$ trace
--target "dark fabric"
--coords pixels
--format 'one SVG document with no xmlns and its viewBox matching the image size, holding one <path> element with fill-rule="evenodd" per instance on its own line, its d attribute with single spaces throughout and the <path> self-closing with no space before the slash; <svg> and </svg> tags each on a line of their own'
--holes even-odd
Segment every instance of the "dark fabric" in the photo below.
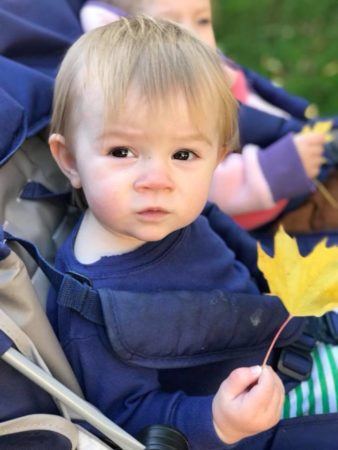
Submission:
<svg viewBox="0 0 338 450">
<path fill-rule="evenodd" d="M 71 199 L 71 192 L 60 192 L 62 193 L 53 192 L 40 183 L 39 182 L 29 181 L 25 185 L 20 194 L 20 198 L 22 199 L 35 201 L 40 200 L 46 200 L 54 202 L 65 202 L 69 204 Z"/>
<path fill-rule="evenodd" d="M 0 359 L 0 387 L 1 391 L 0 412 L 0 422 L 5 421 L 31 414 L 58 414 L 59 412 L 52 398 L 44 391 L 39 387 L 6 363 Z"/>
<path fill-rule="evenodd" d="M 17 242 L 25 248 L 25 249 L 37 263 L 47 277 L 52 286 L 56 289 L 60 289 L 64 279 L 64 274 L 59 271 L 52 266 L 48 261 L 43 258 L 38 248 L 32 243 L 23 239 L 19 238 L 13 236 L 7 232 L 4 232 L 4 237 L 9 241 L 13 241 Z"/>
<path fill-rule="evenodd" d="M 211 286 L 215 289 L 225 289 L 229 292 L 244 292 L 254 294 L 259 293 L 256 283 L 264 283 L 256 265 L 257 254 L 255 241 L 250 238 L 245 231 L 240 230 L 229 217 L 225 216 L 218 208 L 208 205 L 205 209 L 205 216 L 201 216 L 195 223 L 182 230 L 175 231 L 160 242 L 149 242 L 132 252 L 120 256 L 103 258 L 96 264 L 87 265 L 79 263 L 74 256 L 73 249 L 75 237 L 81 221 L 77 225 L 59 252 L 58 261 L 62 260 L 61 271 L 66 272 L 78 273 L 87 279 L 99 281 L 94 287 L 99 288 L 109 288 L 115 290 L 128 290 L 136 292 L 154 292 L 173 289 L 184 290 L 189 286 L 189 290 L 196 291 L 209 291 Z M 47 312 L 54 322 L 57 317 L 56 302 L 50 301 L 47 305 Z M 132 277 L 133 283 L 126 284 L 127 277 Z M 154 276 L 152 265 L 156 266 L 156 276 Z M 224 242 L 230 242 L 229 248 Z M 56 328 L 58 324 L 52 323 Z"/>
<path fill-rule="evenodd" d="M 274 84 L 268 79 L 257 73 L 247 68 L 242 68 L 248 82 L 253 91 L 269 103 L 278 107 L 298 119 L 305 120 L 305 111 L 309 104 L 307 100 L 301 97 L 288 93 L 282 88 Z"/>
<path fill-rule="evenodd" d="M 86 319 L 75 305 L 83 293 L 74 294 L 68 285 L 66 292 L 73 307 L 62 307 L 63 299 L 51 290 L 48 302 L 49 316 L 87 398 L 102 411 L 133 435 L 148 424 L 161 423 L 177 427 L 188 437 L 192 449 L 225 448 L 216 435 L 212 423 L 211 408 L 212 398 L 222 381 L 232 369 L 240 365 L 261 363 L 271 337 L 287 314 L 277 298 L 260 295 L 258 286 L 266 286 L 257 268 L 256 243 L 229 218 L 213 205 L 209 204 L 200 218 L 190 227 L 173 233 L 161 241 L 147 243 L 135 251 L 119 256 L 105 257 L 95 264 L 80 264 L 74 256 L 73 248 L 77 227 L 60 251 L 57 261 L 58 270 L 79 272 L 92 281 L 94 288 L 100 291 L 102 310 L 106 327 Z M 302 320 L 291 322 L 280 344 L 296 339 L 302 328 Z"/>
<path fill-rule="evenodd" d="M 238 444 L 235 450 L 335 450 L 337 447 L 337 436 L 336 431 L 338 427 L 338 413 L 330 414 L 316 415 L 298 418 L 283 420 L 274 428 L 266 432 L 245 440 Z"/>
<path fill-rule="evenodd" d="M 285 118 L 276 116 L 267 112 L 245 105 L 241 104 L 239 109 L 238 120 L 239 118 L 240 141 L 241 145 L 254 144 L 260 147 L 264 148 L 269 146 L 286 135 L 291 132 L 298 133 L 307 124 L 312 124 L 316 122 L 315 120 L 299 119 L 295 117 Z M 338 128 L 338 117 L 334 116 L 326 119 L 322 118 L 319 120 L 331 120 L 333 123 L 333 128 Z"/>
<path fill-rule="evenodd" d="M 199 365 L 240 358 L 243 365 L 246 357 L 259 354 L 264 358 L 264 353 L 273 339 L 275 331 L 287 317 L 287 313 L 278 298 L 270 296 L 235 294 L 218 290 L 205 293 L 201 292 L 181 291 L 163 291 L 159 293 L 144 293 L 118 292 L 103 288 L 100 292 L 104 319 L 111 347 L 120 359 L 134 365 L 159 369 L 194 367 Z M 279 346 L 284 346 L 293 341 L 301 331 L 301 320 L 297 319 L 286 330 L 279 341 Z M 179 342 L 172 338 L 179 335 Z"/>
<path fill-rule="evenodd" d="M 294 118 L 287 119 L 273 115 L 263 111 L 261 111 L 246 105 L 242 105 L 240 106 L 238 119 L 239 117 L 240 141 L 242 146 L 249 144 L 254 144 L 261 147 L 267 147 L 290 132 L 299 132 L 306 123 L 306 121 Z"/>
<path fill-rule="evenodd" d="M 12 345 L 13 344 L 10 338 L 1 330 L 0 331 L 0 355 L 3 355 Z"/>
<path fill-rule="evenodd" d="M 2 226 L 0 224 L 0 261 L 4 259 L 10 254 L 10 250 L 8 246 L 6 245 L 5 240 L 4 231 Z"/>
<path fill-rule="evenodd" d="M 68 438 L 56 432 L 44 430 L 33 430 L 31 431 L 27 431 L 21 432 L 0 436 L 0 450 L 44 450 L 51 448 L 54 450 L 72 450 L 72 445 Z"/>
<path fill-rule="evenodd" d="M 289 233 L 297 240 L 297 244 L 300 252 L 304 257 L 311 252 L 315 246 L 322 240 L 327 239 L 327 247 L 338 245 L 338 230 L 333 230 L 331 231 L 313 231 L 309 233 Z M 273 250 L 274 240 L 272 231 L 268 232 L 264 230 L 261 230 L 251 233 L 256 238 L 264 245 L 266 249 L 270 249 L 271 253 Z"/>
<path fill-rule="evenodd" d="M 0 360 L 0 389 L 1 393 L 0 410 L 0 421 L 8 420 L 30 414 L 39 413 L 58 413 L 55 403 L 49 395 L 40 388 L 3 361 Z M 5 353 L 12 345 L 11 339 L 5 334 L 3 330 L 0 330 L 0 354 Z M 2 254 L 8 254 L 8 247 L 2 245 Z M 2 228 L 0 226 L 0 243 L 4 236 Z M 0 440 L 0 449 L 2 449 L 2 445 Z M 1 255 L 1 244 L 0 246 L 0 257 Z"/>
<path fill-rule="evenodd" d="M 78 275 L 73 272 L 72 275 L 68 274 L 65 275 L 61 286 L 58 290 L 58 304 L 62 306 L 78 312 L 81 316 L 94 323 L 100 325 L 104 325 L 104 321 L 100 299 L 99 293 L 95 290 L 90 288 L 82 278 L 82 282 L 78 279 Z"/>
<path fill-rule="evenodd" d="M 208 396 L 206 390 L 211 389 L 210 381 L 218 383 L 210 390 L 211 394 L 231 368 L 232 363 L 234 368 L 241 362 L 249 364 L 257 364 L 261 359 L 262 354 L 258 352 L 244 352 L 241 348 L 237 353 L 227 358 L 224 367 L 221 371 L 219 363 L 201 365 L 179 370 L 158 370 L 158 376 L 163 389 L 162 393 L 152 391 L 151 398 L 146 400 L 139 407 L 142 419 L 136 428 L 128 422 L 123 421 L 124 426 L 132 432 L 136 432 L 143 426 L 149 425 L 149 411 L 153 412 L 157 422 L 167 423 L 171 421 L 163 415 L 163 410 L 158 408 L 163 402 L 170 408 L 176 409 L 180 404 L 179 423 L 181 429 L 187 432 L 187 436 L 193 436 L 191 449 L 205 449 L 224 450 L 230 447 L 223 444 L 215 437 L 212 426 L 211 409 L 212 396 Z M 103 362 L 110 355 L 112 343 L 108 341 L 102 327 L 94 324 L 88 328 L 89 321 L 82 319 L 68 308 L 68 314 L 64 313 L 61 330 L 68 331 L 73 327 L 71 334 L 76 335 L 81 329 L 82 337 L 78 335 L 79 342 L 68 342 L 65 349 L 73 362 L 77 361 L 81 370 L 77 374 L 81 383 L 86 387 L 86 394 L 90 397 L 95 394 L 108 402 L 108 410 L 103 406 L 103 411 L 109 416 L 114 415 L 113 408 L 121 409 L 122 415 L 128 414 L 129 409 L 134 407 L 124 402 L 120 406 L 118 399 L 115 405 L 109 403 L 109 392 L 114 388 L 124 399 L 121 383 L 125 386 L 128 376 L 128 365 L 122 365 L 118 363 L 114 370 Z M 143 309 L 143 303 L 161 303 L 166 305 L 171 301 L 171 297 L 161 298 L 160 293 L 154 297 L 150 295 L 139 298 L 136 293 L 123 293 L 119 299 L 114 295 L 109 297 L 114 299 L 113 311 L 109 310 L 109 302 L 103 294 L 102 299 L 108 309 L 117 319 L 115 326 L 119 344 L 127 341 L 128 351 L 132 346 L 138 353 L 146 348 L 145 344 L 148 338 L 150 349 L 156 349 L 155 343 L 162 340 L 162 335 L 168 332 L 166 322 L 172 322 L 170 305 L 162 310 L 161 323 L 156 323 L 159 317 L 153 315 L 161 306 L 149 309 L 147 304 Z M 304 450 L 313 449 L 330 450 L 338 418 L 337 413 L 324 416 L 318 416 L 282 421 L 272 430 L 242 441 L 235 446 L 238 450 L 285 450 L 290 448 L 291 443 L 295 443 L 299 449 Z M 211 305 L 203 297 L 200 305 L 205 304 L 206 309 L 200 313 L 199 332 L 205 332 L 204 339 L 209 339 L 208 331 L 213 331 L 212 323 L 208 325 L 208 317 L 204 318 L 206 311 L 227 302 L 227 296 L 216 297 L 212 299 Z M 183 329 L 174 330 L 172 338 L 182 332 L 184 337 L 189 335 L 190 319 L 190 312 L 194 301 L 198 303 L 199 296 L 192 292 L 192 296 L 188 300 L 191 306 L 184 312 L 182 308 L 178 313 L 180 318 L 182 312 L 187 314 L 182 318 Z M 141 367 L 137 369 L 130 367 L 129 373 L 131 377 L 135 377 L 134 382 L 141 386 L 143 380 L 151 380 L 151 372 L 147 369 Z M 215 218 L 219 214 L 210 204 L 205 212 L 212 220 L 214 229 L 219 229 L 222 236 L 222 227 Z M 193 397 L 186 396 L 181 392 L 174 389 L 175 393 L 170 393 L 177 382 L 178 388 L 182 388 L 186 384 L 188 395 L 190 390 Z M 89 379 L 83 379 L 87 363 L 95 364 L 95 370 L 88 371 Z M 15 387 L 22 387 L 21 380 L 17 380 L 14 372 L 9 378 Z M 284 338 L 289 339 L 299 325 L 294 321 L 294 328 L 292 332 L 288 329 Z M 243 320 L 251 321 L 253 327 L 257 319 L 250 315 Z M 25 406 L 25 396 L 19 392 L 21 400 L 19 406 Z M 0 366 L 0 374 L 7 376 L 6 370 L 12 370 L 7 366 L 3 370 Z M 318 432 L 313 433 L 313 423 L 320 424 Z M 246 311 L 255 295 L 251 296 L 245 306 Z M 156 325 L 147 338 L 146 334 L 152 325 Z M 240 254 L 241 245 L 233 243 L 233 247 L 238 249 Z M 105 383 L 104 379 L 107 375 L 111 383 Z M 278 303 L 276 298 L 275 306 L 268 306 L 272 311 Z M 11 388 L 12 384 L 6 383 L 6 389 Z M 235 328 L 237 334 L 239 321 L 239 317 Z M 307 437 L 302 437 L 303 431 L 307 431 Z M 271 304 L 274 304 L 274 297 L 266 297 L 271 299 Z M 97 382 L 97 374 L 100 374 L 100 383 Z M 236 335 L 231 338 L 236 345 Z M 279 345 L 287 344 L 281 339 Z M 83 281 L 86 290 L 91 290 Z M 178 298 L 181 304 L 186 299 Z M 243 254 L 242 259 L 251 258 Z M 211 340 L 215 338 L 215 334 L 211 333 Z M 199 340 L 203 346 L 203 335 Z M 278 320 L 271 315 L 271 321 Z M 157 395 L 159 402 L 153 402 Z M 79 350 L 80 341 L 83 351 Z M 86 338 L 86 327 L 89 332 Z M 9 391 L 8 399 L 13 392 Z M 219 324 L 219 332 L 223 324 Z M 204 391 L 199 395 L 198 390 Z M 32 400 L 32 393 L 28 398 Z M 10 408 L 3 409 L 8 412 Z M 252 305 L 253 311 L 256 305 Z M 199 349 L 204 352 L 203 348 Z"/>
<path fill-rule="evenodd" d="M 66 50 L 82 32 L 78 18 L 79 10 L 84 0 L 22 0 L 18 1 L 8 0 L 2 0 L 0 6 L 0 138 L 0 164 L 4 164 L 26 138 L 35 134 L 48 124 L 50 117 L 53 84 L 57 68 Z"/>
</svg>

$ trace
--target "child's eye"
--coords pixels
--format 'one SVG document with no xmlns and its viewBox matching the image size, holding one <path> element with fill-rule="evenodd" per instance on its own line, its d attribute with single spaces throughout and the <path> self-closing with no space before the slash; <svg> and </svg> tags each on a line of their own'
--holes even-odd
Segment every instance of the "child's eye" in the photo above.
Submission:
<svg viewBox="0 0 338 450">
<path fill-rule="evenodd" d="M 196 157 L 196 154 L 190 150 L 180 150 L 176 152 L 175 152 L 172 159 L 184 161 L 189 160 L 190 160 Z"/>
<path fill-rule="evenodd" d="M 110 155 L 116 158 L 126 158 L 131 157 L 134 155 L 131 149 L 127 147 L 115 147 L 109 150 L 109 155 Z"/>
<path fill-rule="evenodd" d="M 198 19 L 197 24 L 198 22 L 198 25 L 204 26 L 212 24 L 211 23 L 211 19 L 206 17 L 207 18 L 202 18 Z"/>
</svg>

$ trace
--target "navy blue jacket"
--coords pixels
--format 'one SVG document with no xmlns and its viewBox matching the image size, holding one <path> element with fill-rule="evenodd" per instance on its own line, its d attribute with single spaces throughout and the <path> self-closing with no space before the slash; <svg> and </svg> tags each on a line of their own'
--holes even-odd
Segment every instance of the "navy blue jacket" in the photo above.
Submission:
<svg viewBox="0 0 338 450">
<path fill-rule="evenodd" d="M 285 310 L 278 298 L 259 294 L 266 286 L 256 265 L 256 242 L 214 206 L 209 205 L 203 215 L 191 226 L 173 233 L 160 242 L 151 242 L 130 253 L 120 256 L 102 258 L 99 262 L 87 265 L 81 264 L 74 257 L 73 248 L 77 227 L 60 250 L 56 264 L 61 271 L 80 273 L 89 279 L 100 294 L 103 320 L 91 316 L 85 309 L 91 309 L 91 300 L 84 300 L 78 312 L 75 299 L 84 296 L 71 290 L 66 286 L 57 294 L 51 291 L 47 309 L 50 320 L 73 367 L 87 398 L 114 421 L 133 434 L 149 424 L 162 423 L 177 427 L 187 436 L 192 449 L 225 449 L 225 445 L 218 440 L 212 424 L 211 407 L 212 399 L 221 382 L 235 367 L 260 363 L 274 334 L 287 315 Z M 301 321 L 295 318 L 284 333 L 278 346 L 284 346 L 296 339 L 302 330 Z"/>
<path fill-rule="evenodd" d="M 239 112 L 240 140 L 242 145 L 248 144 L 252 143 L 261 147 L 267 147 L 287 134 L 291 132 L 298 132 L 303 128 L 305 124 L 311 122 L 305 115 L 306 108 L 311 104 L 306 99 L 289 93 L 282 88 L 275 85 L 268 79 L 249 69 L 241 67 L 245 74 L 248 82 L 252 90 L 268 103 L 288 113 L 290 117 L 286 119 L 245 105 L 241 105 Z M 333 121 L 333 127 L 338 127 L 338 117 L 329 118 Z"/>
</svg>

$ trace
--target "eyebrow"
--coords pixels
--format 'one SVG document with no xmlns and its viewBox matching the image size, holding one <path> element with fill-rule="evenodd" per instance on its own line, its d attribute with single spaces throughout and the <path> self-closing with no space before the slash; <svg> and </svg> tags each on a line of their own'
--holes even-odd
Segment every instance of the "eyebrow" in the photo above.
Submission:
<svg viewBox="0 0 338 450">
<path fill-rule="evenodd" d="M 140 132 L 130 129 L 115 129 L 105 132 L 98 136 L 98 140 L 103 140 L 108 138 L 112 136 L 123 137 L 133 137 L 135 138 L 147 134 L 142 131 Z M 212 144 L 211 140 L 206 135 L 202 133 L 197 132 L 195 133 L 190 133 L 172 136 L 177 141 L 185 141 L 206 142 L 210 145 Z"/>
<path fill-rule="evenodd" d="M 117 136 L 121 137 L 128 136 L 134 136 L 136 137 L 145 134 L 143 131 L 140 132 L 133 129 L 121 128 L 122 129 L 116 128 L 111 129 L 111 130 L 104 132 L 98 136 L 98 140 L 104 139 L 113 136 Z"/>
<path fill-rule="evenodd" d="M 193 141 L 208 142 L 211 146 L 211 142 L 209 138 L 205 134 L 197 132 L 198 133 L 186 134 L 182 134 L 181 136 L 177 136 L 177 138 L 175 139 L 180 140 Z"/>
</svg>

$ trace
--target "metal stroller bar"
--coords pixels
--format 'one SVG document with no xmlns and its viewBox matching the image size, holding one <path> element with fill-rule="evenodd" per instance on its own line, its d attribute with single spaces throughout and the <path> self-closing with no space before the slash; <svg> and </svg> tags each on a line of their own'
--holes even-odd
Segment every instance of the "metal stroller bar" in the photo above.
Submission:
<svg viewBox="0 0 338 450">
<path fill-rule="evenodd" d="M 123 450 L 144 450 L 147 448 L 119 427 L 105 416 L 95 407 L 75 394 L 65 386 L 32 362 L 18 351 L 14 348 L 10 348 L 0 357 L 7 363 L 32 381 L 37 384 L 51 395 L 59 400 L 63 403 L 70 409 L 77 413 L 98 430 L 111 440 Z"/>
</svg>

